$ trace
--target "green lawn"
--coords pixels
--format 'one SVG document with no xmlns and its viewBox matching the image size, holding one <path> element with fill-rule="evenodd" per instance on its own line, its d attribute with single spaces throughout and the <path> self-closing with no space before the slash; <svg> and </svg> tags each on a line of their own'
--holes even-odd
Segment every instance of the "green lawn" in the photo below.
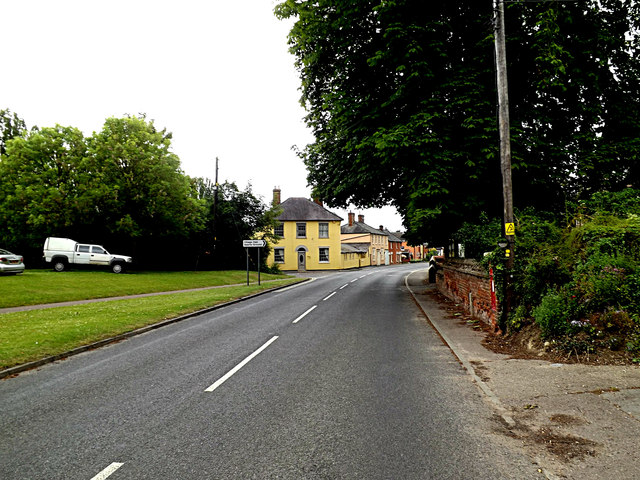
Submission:
<svg viewBox="0 0 640 480">
<path fill-rule="evenodd" d="M 301 279 L 292 277 L 261 275 L 262 280 L 270 280 L 259 286 L 255 283 L 250 285 L 234 286 L 140 298 L 136 298 L 10 313 L 0 314 L 0 369 L 59 354 L 80 346 L 85 345 L 167 319 L 206 308 L 267 289 L 297 282 Z M 8 294 L 12 300 L 4 305 L 23 305 L 139 293 L 144 293 L 246 282 L 246 272 L 142 273 L 119 275 L 103 272 L 61 272 L 30 271 L 21 276 L 0 278 L 0 297 Z"/>
<path fill-rule="evenodd" d="M 123 274 L 115 274 L 104 271 L 76 271 L 54 272 L 50 270 L 26 270 L 24 274 L 12 276 L 0 276 L 0 308 L 77 300 L 178 290 L 202 287 L 241 284 L 246 284 L 246 271 L 169 272 L 139 272 Z M 277 275 L 261 274 L 261 282 L 288 277 L 285 275 Z M 257 283 L 257 272 L 250 272 L 250 283 Z"/>
</svg>

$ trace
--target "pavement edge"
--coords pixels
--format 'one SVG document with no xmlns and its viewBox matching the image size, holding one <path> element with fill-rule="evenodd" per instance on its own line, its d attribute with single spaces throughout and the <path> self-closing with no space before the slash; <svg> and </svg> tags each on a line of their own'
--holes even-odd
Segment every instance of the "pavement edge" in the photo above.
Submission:
<svg viewBox="0 0 640 480">
<path fill-rule="evenodd" d="M 427 321 L 438 334 L 443 341 L 471 377 L 480 390 L 496 409 L 501 417 L 510 427 L 514 427 L 516 423 L 495 393 L 491 389 L 476 373 L 468 358 L 464 354 L 457 346 L 439 326 L 437 321 L 429 316 L 416 296 L 408 281 L 409 277 L 418 272 L 424 272 L 424 270 L 414 270 L 405 276 L 405 286 L 410 293 L 414 301 L 424 315 Z"/>
</svg>

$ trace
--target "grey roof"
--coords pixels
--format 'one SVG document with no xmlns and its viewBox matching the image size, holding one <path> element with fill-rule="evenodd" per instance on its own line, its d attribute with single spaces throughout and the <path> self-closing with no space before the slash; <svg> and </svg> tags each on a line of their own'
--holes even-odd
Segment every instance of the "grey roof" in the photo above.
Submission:
<svg viewBox="0 0 640 480">
<path fill-rule="evenodd" d="M 404 232 L 400 231 L 395 231 L 397 232 L 393 232 L 393 235 L 397 237 L 399 239 L 404 242 L 405 240 L 404 236 L 405 234 Z"/>
<path fill-rule="evenodd" d="M 378 229 L 372 227 L 362 222 L 354 222 L 351 226 L 347 224 L 341 227 L 341 233 L 346 234 L 350 234 L 365 233 L 379 235 L 388 235 L 388 234 Z"/>
<path fill-rule="evenodd" d="M 393 233 L 388 230 L 385 230 L 385 233 L 387 233 L 389 237 L 388 240 L 389 242 L 393 242 L 402 243 L 403 241 L 403 240 Z"/>
<path fill-rule="evenodd" d="M 300 197 L 292 197 L 279 204 L 283 212 L 276 218 L 281 221 L 342 221 L 342 218 L 326 209 L 318 204 L 308 199 Z"/>
<path fill-rule="evenodd" d="M 369 244 L 365 243 L 341 243 L 341 253 L 367 253 L 369 248 Z"/>
</svg>

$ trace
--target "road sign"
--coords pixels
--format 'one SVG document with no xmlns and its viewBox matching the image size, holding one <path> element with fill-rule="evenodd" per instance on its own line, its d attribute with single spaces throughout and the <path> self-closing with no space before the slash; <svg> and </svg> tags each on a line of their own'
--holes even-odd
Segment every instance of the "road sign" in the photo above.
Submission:
<svg viewBox="0 0 640 480">
<path fill-rule="evenodd" d="M 243 240 L 243 247 L 247 248 L 256 247 L 265 247 L 266 245 L 266 241 L 264 240 L 256 240 L 250 239 L 252 240 Z"/>
<path fill-rule="evenodd" d="M 515 227 L 514 223 L 505 223 L 505 233 L 507 236 L 511 236 L 515 235 Z"/>
</svg>

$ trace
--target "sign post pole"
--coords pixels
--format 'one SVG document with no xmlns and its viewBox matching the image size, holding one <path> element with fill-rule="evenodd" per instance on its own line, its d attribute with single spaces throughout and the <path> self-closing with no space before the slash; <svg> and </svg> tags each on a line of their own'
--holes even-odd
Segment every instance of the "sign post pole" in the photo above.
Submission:
<svg viewBox="0 0 640 480">
<path fill-rule="evenodd" d="M 258 248 L 258 283 L 260 286 L 260 249 L 266 246 L 266 240 L 260 240 L 250 239 L 248 240 L 243 240 L 243 246 L 246 250 L 247 254 L 247 285 L 249 285 L 249 248 Z"/>
</svg>

